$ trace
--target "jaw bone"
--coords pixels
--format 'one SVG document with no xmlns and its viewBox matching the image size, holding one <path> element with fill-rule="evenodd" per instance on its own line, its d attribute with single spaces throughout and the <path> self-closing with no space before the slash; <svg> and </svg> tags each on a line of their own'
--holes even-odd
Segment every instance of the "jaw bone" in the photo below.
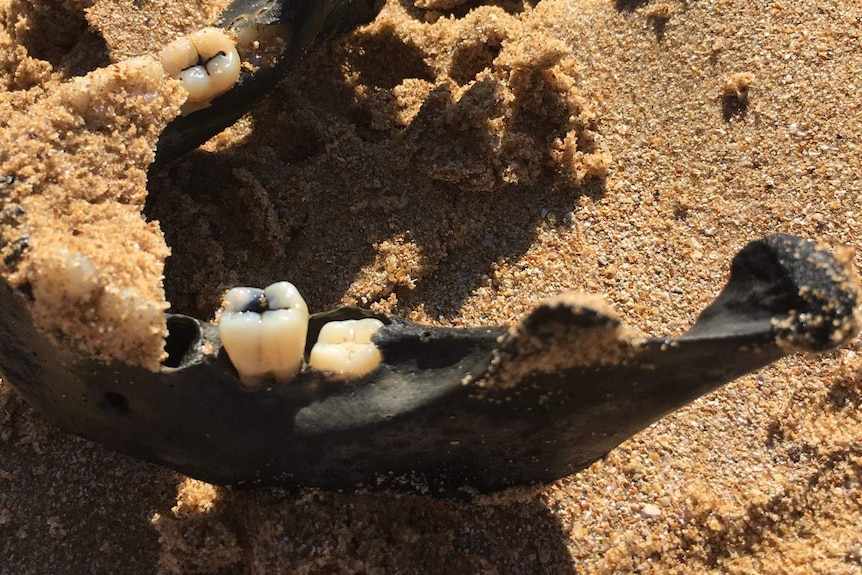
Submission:
<svg viewBox="0 0 862 575">
<path fill-rule="evenodd" d="M 326 323 L 322 328 L 310 354 L 309 363 L 312 368 L 331 373 L 336 379 L 353 379 L 363 377 L 375 369 L 381 362 L 382 356 L 378 348 L 370 339 L 384 325 L 382 321 L 371 317 L 359 320 L 334 321 Z"/>
<path fill-rule="evenodd" d="M 187 36 L 179 38 L 164 48 L 160 55 L 161 63 L 167 74 L 174 78 L 179 79 L 189 95 L 188 100 L 181 110 L 184 115 L 209 106 L 210 100 L 232 88 L 239 78 L 241 67 L 241 60 L 233 42 L 224 31 L 217 28 L 204 28 Z"/>
<path fill-rule="evenodd" d="M 309 316 L 306 304 L 296 288 L 290 282 L 277 282 L 263 290 L 245 287 L 233 288 L 225 295 L 225 306 L 219 321 L 219 331 L 223 345 L 239 375 L 243 385 L 249 388 L 260 387 L 263 381 L 271 377 L 280 382 L 290 380 L 299 372 L 302 366 Z"/>
<path fill-rule="evenodd" d="M 515 326 L 448 328 L 420 325 L 395 317 L 373 337 L 383 356 L 382 366 L 352 385 L 325 385 L 330 375 L 312 368 L 273 394 L 264 389 L 245 392 L 238 388 L 236 371 L 218 351 L 222 344 L 213 325 L 187 316 L 168 315 L 168 359 L 160 372 L 90 357 L 38 331 L 23 294 L 0 279 L 0 366 L 5 380 L 61 427 L 115 449 L 212 483 L 398 491 L 464 499 L 476 494 L 540 482 L 549 483 L 583 468 L 668 413 L 738 377 L 798 350 L 820 353 L 851 341 L 860 327 L 860 289 L 850 250 L 830 250 L 800 238 L 778 234 L 749 244 L 733 260 L 727 285 L 686 334 L 674 337 L 634 337 L 605 306 L 590 298 L 563 295 L 539 305 Z M 231 306 L 263 308 L 267 293 L 246 288 L 229 296 Z M 355 310 L 332 311 L 309 317 L 311 331 L 335 317 L 355 317 Z"/>
</svg>

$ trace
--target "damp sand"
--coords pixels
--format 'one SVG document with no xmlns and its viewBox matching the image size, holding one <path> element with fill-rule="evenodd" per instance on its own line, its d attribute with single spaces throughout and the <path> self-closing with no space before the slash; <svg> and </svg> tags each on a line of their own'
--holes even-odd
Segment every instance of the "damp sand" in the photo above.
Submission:
<svg viewBox="0 0 862 575">
<path fill-rule="evenodd" d="M 602 295 L 625 322 L 647 335 L 681 334 L 722 287 L 732 255 L 749 241 L 779 231 L 852 247 L 862 231 L 859 86 L 862 69 L 862 6 L 830 0 L 786 3 L 545 0 L 538 4 L 469 2 L 446 12 L 419 10 L 406 1 L 390 0 L 375 23 L 324 48 L 248 116 L 184 160 L 141 183 L 145 150 L 114 150 L 104 181 L 123 181 L 127 209 L 145 210 L 138 249 L 149 274 L 111 273 L 103 287 L 136 286 L 143 300 L 159 304 L 163 253 L 164 293 L 173 310 L 211 318 L 226 287 L 291 279 L 315 311 L 349 303 L 440 325 L 512 324 L 545 298 L 569 289 Z M 791 357 L 723 388 L 653 425 L 591 467 L 551 485 L 506 493 L 469 505 L 385 494 L 230 492 L 127 458 L 58 431 L 0 382 L 0 548 L 2 573 L 648 573 L 860 573 L 862 569 L 862 387 L 858 341 L 823 358 Z M 0 5 L 0 126 L 22 128 L 28 115 L 68 90 L 74 78 L 129 58 L 151 56 L 173 36 L 209 22 L 217 11 L 214 4 L 166 8 L 158 2 L 1 0 Z M 39 200 L 64 222 L 80 223 L 81 214 L 62 210 L 63 197 L 83 199 L 86 187 L 71 183 Z M 85 245 L 100 268 L 123 270 L 123 236 L 113 249 L 108 238 Z M 47 247 L 64 241 L 48 218 L 27 223 Z M 101 150 L 76 147 L 92 173 L 105 165 Z M 92 218 L 106 226 L 121 209 L 105 204 Z M 166 107 L 159 122 L 175 112 L 165 87 Z M 121 346 L 101 352 L 119 356 L 129 352 Z"/>
</svg>

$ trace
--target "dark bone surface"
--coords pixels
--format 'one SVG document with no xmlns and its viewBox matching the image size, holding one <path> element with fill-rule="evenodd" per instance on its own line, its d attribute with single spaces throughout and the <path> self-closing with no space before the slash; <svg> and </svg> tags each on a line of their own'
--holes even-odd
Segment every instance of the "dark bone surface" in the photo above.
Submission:
<svg viewBox="0 0 862 575">
<path fill-rule="evenodd" d="M 734 259 L 728 284 L 688 333 L 676 338 L 633 338 L 620 336 L 620 322 L 601 307 L 584 304 L 577 298 L 561 298 L 539 306 L 514 329 L 503 327 L 464 329 L 430 327 L 380 315 L 388 324 L 374 338 L 383 355 L 383 365 L 359 381 L 333 382 L 320 372 L 306 371 L 292 381 L 256 391 L 244 391 L 212 325 L 186 316 L 169 316 L 168 358 L 159 374 L 118 363 L 98 363 L 52 343 L 34 328 L 24 295 L 0 284 L 0 368 L 4 378 L 60 427 L 114 449 L 217 484 L 384 488 L 456 497 L 556 479 L 582 469 L 657 419 L 730 381 L 797 350 L 820 352 L 842 344 L 856 333 L 857 280 L 827 252 L 806 240 L 779 234 L 748 245 Z M 361 310 L 345 309 L 311 316 L 310 343 L 325 321 L 372 315 Z"/>
</svg>

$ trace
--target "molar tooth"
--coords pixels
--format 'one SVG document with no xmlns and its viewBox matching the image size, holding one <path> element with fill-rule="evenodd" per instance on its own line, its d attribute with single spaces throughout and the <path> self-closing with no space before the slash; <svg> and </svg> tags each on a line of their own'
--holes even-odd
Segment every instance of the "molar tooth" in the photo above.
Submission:
<svg viewBox="0 0 862 575">
<path fill-rule="evenodd" d="M 269 310 L 263 317 L 263 333 L 266 344 L 264 348 L 266 360 L 272 367 L 273 375 L 279 380 L 290 379 L 300 371 L 304 354 L 309 314 L 306 303 L 294 285 L 285 281 L 269 285 L 264 292 Z"/>
<path fill-rule="evenodd" d="M 223 345 L 239 375 L 244 387 L 257 387 L 268 377 L 283 382 L 294 377 L 301 369 L 307 331 L 308 319 L 307 306 L 296 288 L 288 282 L 280 282 L 262 290 L 251 288 L 235 288 L 226 293 L 223 311 L 219 320 L 219 330 Z"/>
<path fill-rule="evenodd" d="M 379 320 L 371 318 L 365 319 L 327 322 L 322 328 L 317 341 L 312 348 L 309 361 L 310 366 L 318 370 L 330 372 L 340 379 L 352 379 L 361 377 L 373 371 L 380 363 L 382 359 L 381 353 L 371 341 L 372 336 L 385 324 Z"/>
<path fill-rule="evenodd" d="M 169 75 L 180 80 L 189 95 L 187 104 L 183 108 L 184 114 L 208 106 L 209 101 L 230 89 L 238 80 L 241 67 L 241 60 L 233 42 L 222 30 L 215 28 L 204 28 L 186 37 L 180 38 L 165 47 L 160 56 L 162 66 Z"/>
<path fill-rule="evenodd" d="M 223 346 L 240 376 L 241 380 L 246 387 L 256 387 L 265 376 L 268 371 L 261 358 L 261 314 L 249 311 L 243 312 L 230 312 L 224 311 L 221 316 L 219 322 L 219 331 Z"/>
<path fill-rule="evenodd" d="M 260 31 L 258 25 L 247 20 L 241 22 L 237 22 L 233 28 L 232 27 L 237 39 L 237 43 L 241 46 L 250 46 L 259 39 Z"/>
</svg>

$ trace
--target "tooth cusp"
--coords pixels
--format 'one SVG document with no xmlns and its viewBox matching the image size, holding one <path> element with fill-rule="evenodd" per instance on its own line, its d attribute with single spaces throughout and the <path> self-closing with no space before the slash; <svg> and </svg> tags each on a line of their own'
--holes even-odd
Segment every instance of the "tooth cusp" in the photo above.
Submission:
<svg viewBox="0 0 862 575">
<path fill-rule="evenodd" d="M 309 363 L 312 368 L 330 373 L 337 379 L 353 379 L 363 377 L 378 367 L 382 360 L 382 356 L 378 348 L 371 340 L 373 336 L 384 324 L 379 320 L 372 318 L 358 320 L 337 321 L 326 323 L 322 328 L 310 354 Z"/>
<path fill-rule="evenodd" d="M 301 370 L 307 333 L 308 313 L 306 304 L 296 288 L 288 282 L 278 282 L 263 290 L 243 287 L 231 289 L 225 296 L 223 307 L 218 326 L 222 344 L 239 375 L 243 386 L 255 389 L 268 379 L 279 381 L 289 381 Z"/>
<path fill-rule="evenodd" d="M 186 69 L 197 65 L 200 56 L 191 41 L 189 37 L 181 37 L 171 43 L 164 48 L 161 53 L 160 58 L 162 66 L 167 74 L 172 77 L 178 78 L 181 72 Z"/>
<path fill-rule="evenodd" d="M 272 284 L 263 291 L 268 305 L 272 309 L 296 309 L 308 315 L 307 305 L 295 286 L 291 282 L 283 281 Z"/>
<path fill-rule="evenodd" d="M 241 68 L 241 60 L 233 42 L 224 31 L 217 28 L 205 28 L 195 32 L 188 36 L 180 38 L 165 47 L 160 56 L 161 63 L 167 74 L 181 81 L 189 95 L 187 103 L 183 108 L 183 114 L 208 106 L 209 101 L 232 88 L 238 79 Z"/>
</svg>

